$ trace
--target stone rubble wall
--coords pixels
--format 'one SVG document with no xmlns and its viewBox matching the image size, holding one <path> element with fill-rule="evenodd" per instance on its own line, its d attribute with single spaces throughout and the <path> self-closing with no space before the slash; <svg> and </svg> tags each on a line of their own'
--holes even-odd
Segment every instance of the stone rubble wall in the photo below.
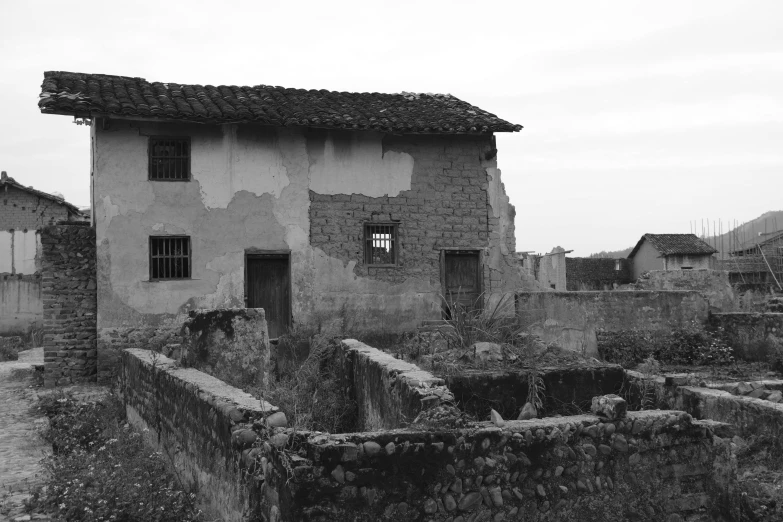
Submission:
<svg viewBox="0 0 783 522">
<path fill-rule="evenodd" d="M 267 326 L 263 309 L 234 308 L 230 309 L 196 310 L 190 312 L 189 317 L 182 328 L 182 342 L 180 350 L 180 359 L 183 365 L 197 369 L 224 381 L 233 386 L 240 388 L 259 386 L 264 388 L 267 386 L 270 367 L 270 353 Z"/>
<path fill-rule="evenodd" d="M 736 311 L 739 306 L 739 301 L 731 284 L 728 272 L 718 270 L 700 269 L 692 270 L 654 270 L 647 272 L 637 280 L 633 287 L 638 290 L 668 291 L 673 290 L 694 290 L 700 292 L 708 301 L 711 311 L 716 312 L 727 312 Z"/>
<path fill-rule="evenodd" d="M 350 396 L 356 399 L 359 413 L 358 429 L 365 431 L 399 428 L 413 422 L 419 413 L 442 403 L 453 401 L 453 396 L 446 386 L 443 379 L 436 377 L 412 364 L 395 358 L 391 355 L 352 339 L 342 340 L 340 354 L 344 377 Z"/>
<path fill-rule="evenodd" d="M 596 291 L 592 292 L 516 292 L 516 313 L 521 325 L 527 326 L 545 342 L 553 342 L 566 349 L 597 357 L 597 331 L 647 330 L 667 330 L 689 326 L 703 327 L 707 320 L 709 309 L 708 301 L 696 291 Z"/>
<path fill-rule="evenodd" d="M 733 313 L 715 313 L 710 315 L 708 324 L 710 328 L 719 332 L 744 359 L 767 361 L 768 355 L 774 351 L 783 349 L 783 313 L 747 313 L 735 312 Z"/>
<path fill-rule="evenodd" d="M 44 327 L 44 360 L 45 366 L 44 381 L 45 387 L 95 381 L 97 372 L 96 329 L 96 256 L 95 229 L 86 224 L 68 224 L 45 226 L 41 232 L 42 254 L 42 292 Z"/>
<path fill-rule="evenodd" d="M 129 420 L 135 427 L 145 431 L 147 441 L 171 457 L 179 475 L 187 484 L 196 486 L 208 520 L 239 521 L 247 519 L 253 494 L 253 483 L 242 480 L 241 463 L 243 451 L 238 439 L 253 443 L 252 421 L 262 420 L 278 412 L 277 408 L 198 370 L 179 367 L 175 361 L 152 351 L 140 349 L 129 349 L 122 352 L 119 385 Z"/>
<path fill-rule="evenodd" d="M 392 431 L 336 435 L 299 433 L 292 444 L 300 449 L 295 460 L 287 460 L 269 443 L 263 465 L 269 519 L 283 521 L 306 520 L 391 520 L 452 522 L 516 520 L 537 521 L 677 521 L 702 519 L 707 514 L 718 520 L 739 520 L 734 462 L 729 441 L 713 435 L 712 424 L 692 420 L 690 415 L 675 411 L 633 411 L 623 421 L 606 422 L 589 415 L 506 422 L 502 428 L 484 422 L 482 427 L 449 431 Z"/>
</svg>

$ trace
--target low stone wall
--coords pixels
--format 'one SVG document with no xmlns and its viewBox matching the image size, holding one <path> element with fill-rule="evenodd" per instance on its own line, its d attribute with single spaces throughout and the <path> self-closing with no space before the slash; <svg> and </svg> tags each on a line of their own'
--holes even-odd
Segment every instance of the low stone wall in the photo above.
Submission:
<svg viewBox="0 0 783 522">
<path fill-rule="evenodd" d="M 708 323 L 710 328 L 720 333 L 739 354 L 743 358 L 747 360 L 757 360 L 766 361 L 769 354 L 774 350 L 783 349 L 783 313 L 740 313 L 721 313 L 711 314 Z"/>
<path fill-rule="evenodd" d="M 620 259 L 602 258 L 588 258 L 566 257 L 566 290 L 575 291 L 612 290 L 615 285 L 629 284 L 632 280 L 629 260 L 624 258 Z"/>
<path fill-rule="evenodd" d="M 501 372 L 495 371 L 470 371 L 447 376 L 445 380 L 448 387 L 454 396 L 460 409 L 482 420 L 488 420 L 491 408 L 499 412 L 504 419 L 516 419 L 521 409 L 528 400 L 528 371 Z M 622 367 L 618 365 L 607 365 L 590 368 L 542 368 L 538 370 L 544 383 L 544 412 L 539 412 L 539 416 L 570 415 L 589 410 L 593 396 L 618 393 L 623 385 L 625 375 Z"/>
<path fill-rule="evenodd" d="M 693 325 L 705 325 L 708 315 L 708 304 L 706 299 L 696 291 L 612 291 L 608 292 L 517 292 L 516 297 L 516 313 L 521 325 L 528 326 L 545 342 L 554 342 L 563 348 L 594 356 L 598 356 L 596 331 L 649 330 L 666 330 Z"/>
<path fill-rule="evenodd" d="M 436 377 L 412 364 L 395 358 L 391 355 L 352 339 L 342 341 L 340 354 L 344 377 L 350 396 L 357 401 L 359 417 L 358 426 L 360 430 L 395 429 L 409 424 L 423 411 L 438 405 L 443 401 L 452 401 L 453 397 L 446 386 L 443 379 Z"/>
<path fill-rule="evenodd" d="M 149 443 L 167 453 L 172 459 L 180 477 L 189 484 L 196 486 L 208 520 L 237 521 L 249 519 L 252 499 L 257 496 L 254 482 L 243 480 L 241 459 L 249 453 L 248 447 L 256 438 L 252 429 L 253 421 L 260 421 L 278 412 L 276 408 L 197 370 L 179 367 L 173 360 L 152 351 L 137 349 L 129 349 L 122 352 L 119 388 L 126 406 L 129 422 L 141 429 L 148 428 L 147 439 Z"/>
<path fill-rule="evenodd" d="M 197 310 L 191 311 L 188 319 L 182 327 L 181 361 L 184 366 L 193 367 L 239 388 L 246 388 L 254 386 L 266 387 L 270 364 L 269 342 L 264 309 L 255 309 L 236 308 L 232 309 Z"/>
<path fill-rule="evenodd" d="M 297 459 L 287 460 L 269 443 L 263 466 L 267 490 L 265 511 L 273 521 L 325 520 L 486 521 L 490 520 L 567 521 L 599 520 L 604 521 L 680 521 L 709 514 L 716 520 L 739 520 L 735 473 L 729 441 L 713 435 L 711 423 L 694 422 L 688 414 L 674 411 L 631 412 L 624 421 L 604 422 L 590 415 L 507 422 L 502 428 L 491 425 L 452 431 L 394 431 L 337 435 L 299 434 L 288 444 L 298 448 Z"/>
<path fill-rule="evenodd" d="M 97 372 L 96 329 L 96 255 L 95 230 L 87 224 L 55 225 L 44 227 L 41 232 L 42 254 L 42 292 L 44 327 L 44 362 L 45 366 L 44 383 L 46 387 L 91 381 L 95 381 Z"/>
<path fill-rule="evenodd" d="M 736 311 L 739 306 L 739 301 L 729 280 L 728 272 L 721 270 L 699 269 L 697 270 L 671 270 L 667 271 L 659 270 L 649 271 L 636 282 L 634 287 L 639 290 L 669 291 L 674 290 L 690 290 L 699 291 L 707 300 L 712 312 L 727 312 Z"/>
</svg>

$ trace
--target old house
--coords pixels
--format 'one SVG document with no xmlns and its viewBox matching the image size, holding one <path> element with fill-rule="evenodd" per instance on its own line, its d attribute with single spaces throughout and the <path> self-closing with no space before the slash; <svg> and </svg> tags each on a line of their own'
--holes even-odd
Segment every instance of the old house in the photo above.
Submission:
<svg viewBox="0 0 783 522">
<path fill-rule="evenodd" d="M 713 254 L 718 251 L 693 234 L 648 234 L 643 235 L 627 258 L 631 261 L 632 277 L 635 281 L 644 272 L 655 270 L 669 271 L 674 270 L 707 269 L 715 267 Z"/>
<path fill-rule="evenodd" d="M 67 202 L 60 196 L 47 193 L 19 183 L 4 171 L 0 175 L 0 278 L 0 334 L 23 333 L 41 321 L 42 313 L 40 271 L 40 253 L 41 249 L 40 230 L 45 225 L 60 221 L 73 221 L 85 219 L 77 207 Z"/>
<path fill-rule="evenodd" d="M 200 308 L 264 307 L 273 338 L 292 326 L 322 326 L 336 322 L 357 330 L 406 330 L 442 315 L 442 295 L 450 295 L 467 304 L 495 298 L 526 283 L 515 262 L 514 209 L 505 193 L 496 161 L 495 132 L 516 132 L 522 128 L 450 95 L 355 93 L 292 89 L 260 85 L 251 87 L 185 85 L 109 75 L 46 72 L 39 105 L 43 114 L 69 115 L 91 124 L 93 219 L 97 237 L 99 363 L 116 349 L 134 345 L 139 338 L 163 345 L 175 334 L 188 310 Z"/>
</svg>

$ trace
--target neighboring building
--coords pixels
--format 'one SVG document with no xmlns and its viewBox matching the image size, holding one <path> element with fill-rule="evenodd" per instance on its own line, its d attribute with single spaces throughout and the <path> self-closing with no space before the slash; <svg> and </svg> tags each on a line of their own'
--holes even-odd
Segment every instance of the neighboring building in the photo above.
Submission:
<svg viewBox="0 0 783 522">
<path fill-rule="evenodd" d="M 85 219 L 78 208 L 67 202 L 60 196 L 49 194 L 20 184 L 3 171 L 0 175 L 0 258 L 0 334 L 23 333 L 42 320 L 43 314 L 41 299 L 40 271 L 40 260 L 41 244 L 39 231 L 43 226 L 60 221 L 72 221 Z"/>
<path fill-rule="evenodd" d="M 631 262 L 625 258 L 616 259 L 595 257 L 577 258 L 566 257 L 566 274 L 567 280 L 566 287 L 568 291 L 585 291 L 610 290 L 631 282 Z"/>
<path fill-rule="evenodd" d="M 706 269 L 714 268 L 715 259 L 712 255 L 718 251 L 693 234 L 648 234 L 643 235 L 628 257 L 632 265 L 632 278 L 636 281 L 643 272 L 654 270 L 669 271 L 673 270 Z"/>
<path fill-rule="evenodd" d="M 337 321 L 353 331 L 396 331 L 414 328 L 423 321 L 442 318 L 442 295 L 454 294 L 466 304 L 501 295 L 525 284 L 515 261 L 514 209 L 504 191 L 496 161 L 495 132 L 515 132 L 522 128 L 450 95 L 351 93 L 269 87 L 206 86 L 154 83 L 138 78 L 47 71 L 39 103 L 42 113 L 70 115 L 91 123 L 93 217 L 97 235 L 99 351 L 132 345 L 135 336 L 163 344 L 180 326 L 188 311 L 195 308 L 264 307 L 273 338 L 292 325 L 318 327 Z"/>
<path fill-rule="evenodd" d="M 783 230 L 769 233 L 760 233 L 755 237 L 745 242 L 738 248 L 730 252 L 728 259 L 721 260 L 721 268 L 729 272 L 729 276 L 732 283 L 760 284 L 774 287 L 780 289 L 783 284 Z"/>
</svg>

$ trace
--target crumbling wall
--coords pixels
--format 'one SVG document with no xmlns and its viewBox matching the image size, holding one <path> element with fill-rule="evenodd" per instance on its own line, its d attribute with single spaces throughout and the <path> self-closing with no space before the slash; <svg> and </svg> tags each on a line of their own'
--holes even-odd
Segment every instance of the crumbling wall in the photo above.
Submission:
<svg viewBox="0 0 783 522">
<path fill-rule="evenodd" d="M 246 521 L 255 483 L 242 480 L 241 460 L 251 452 L 247 448 L 256 438 L 251 428 L 253 421 L 263 420 L 279 410 L 215 378 L 193 369 L 179 367 L 173 360 L 149 350 L 129 349 L 121 353 L 121 370 L 119 374 L 119 389 L 126 407 L 129 422 L 141 430 L 147 428 L 146 441 L 171 457 L 179 478 L 199 491 L 199 501 L 207 519 L 231 522 Z"/>
<path fill-rule="evenodd" d="M 120 350 L 147 339 L 158 349 L 172 342 L 190 310 L 241 307 L 245 306 L 245 252 L 290 252 L 291 306 L 294 326 L 316 326 L 331 318 L 346 318 L 344 329 L 400 331 L 414 329 L 424 320 L 441 318 L 439 263 L 443 248 L 454 246 L 481 250 L 485 261 L 484 290 L 497 296 L 517 289 L 525 282 L 509 253 L 513 244 L 512 209 L 503 190 L 488 136 L 388 136 L 376 133 L 263 127 L 256 125 L 206 125 L 113 121 L 92 126 L 95 206 L 99 265 L 98 277 L 100 369 L 101 380 L 110 377 Z M 191 140 L 191 181 L 156 183 L 147 179 L 149 135 L 188 136 Z M 149 281 L 149 235 L 181 234 L 191 237 L 192 271 L 190 280 Z M 362 268 L 362 219 L 400 219 L 402 267 Z"/>
<path fill-rule="evenodd" d="M 588 258 L 566 257 L 566 291 L 584 291 L 611 290 L 617 286 L 631 283 L 631 264 L 628 259 Z"/>
<path fill-rule="evenodd" d="M 739 303 L 729 279 L 728 273 L 720 270 L 713 270 L 701 269 L 699 270 L 671 270 L 667 271 L 657 270 L 648 272 L 637 280 L 634 287 L 639 290 L 696 290 L 706 297 L 712 312 L 729 312 L 738 310 Z"/>
<path fill-rule="evenodd" d="M 443 379 L 436 377 L 412 364 L 395 358 L 388 354 L 355 340 L 349 339 L 341 342 L 341 364 L 349 395 L 357 401 L 359 417 L 358 428 L 364 431 L 398 428 L 409 424 L 415 420 L 419 413 L 442 403 L 453 401 L 453 396 L 446 386 Z"/>
<path fill-rule="evenodd" d="M 69 219 L 69 212 L 68 208 L 49 198 L 44 198 L 5 184 L 0 192 L 0 227 L 5 230 L 12 229 L 17 231 L 28 230 L 33 231 L 60 221 L 65 221 Z"/>
<path fill-rule="evenodd" d="M 182 343 L 180 348 L 180 360 L 184 366 L 195 368 L 224 381 L 232 386 L 243 389 L 254 387 L 266 388 L 270 369 L 270 352 L 264 309 L 243 309 L 196 310 L 190 312 L 189 317 L 182 328 Z"/>
<path fill-rule="evenodd" d="M 46 387 L 91 381 L 95 381 L 97 369 L 96 350 L 96 261 L 95 230 L 85 224 L 49 225 L 42 229 L 42 293 L 44 324 L 44 361 L 45 365 L 44 382 Z"/>
<path fill-rule="evenodd" d="M 517 316 L 522 324 L 530 326 L 533 332 L 547 342 L 554 342 L 563 348 L 590 355 L 597 356 L 597 344 L 596 331 L 647 330 L 665 330 L 695 325 L 700 327 L 706 324 L 708 313 L 708 301 L 696 291 L 622 291 L 618 292 L 517 292 L 516 297 Z"/>
<path fill-rule="evenodd" d="M 605 422 L 591 415 L 506 422 L 503 427 L 492 426 L 450 431 L 394 431 L 337 435 L 295 435 L 293 445 L 301 449 L 291 472 L 286 471 L 276 450 L 271 447 L 265 471 L 266 488 L 279 491 L 268 511 L 275 520 L 408 520 L 412 521 L 483 520 L 579 521 L 680 520 L 705 514 L 721 520 L 739 520 L 735 472 L 729 441 L 714 436 L 708 425 L 697 422 L 684 412 L 660 411 L 631 412 L 623 421 Z"/>
<path fill-rule="evenodd" d="M 746 360 L 753 360 L 768 361 L 768 356 L 776 350 L 783 350 L 783 313 L 735 313 L 718 313 L 710 314 L 709 321 L 709 327 L 724 337 L 733 348 Z"/>
</svg>

